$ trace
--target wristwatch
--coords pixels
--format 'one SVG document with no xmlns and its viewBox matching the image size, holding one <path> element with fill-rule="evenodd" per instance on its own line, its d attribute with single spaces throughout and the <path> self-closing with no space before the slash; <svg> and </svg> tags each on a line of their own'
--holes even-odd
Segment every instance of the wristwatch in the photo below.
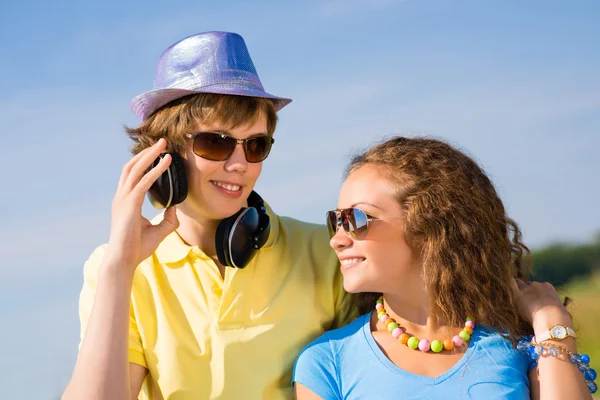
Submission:
<svg viewBox="0 0 600 400">
<path fill-rule="evenodd" d="M 562 340 L 570 336 L 571 337 L 576 338 L 575 331 L 571 328 L 566 326 L 560 325 L 554 325 L 547 331 L 542 333 L 534 338 L 535 343 L 539 343 L 543 342 L 547 340 Z"/>
</svg>

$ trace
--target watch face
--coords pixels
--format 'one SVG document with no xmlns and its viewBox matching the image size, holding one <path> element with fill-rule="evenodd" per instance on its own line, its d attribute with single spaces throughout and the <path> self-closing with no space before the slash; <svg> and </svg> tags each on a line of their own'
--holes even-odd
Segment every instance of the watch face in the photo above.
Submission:
<svg viewBox="0 0 600 400">
<path fill-rule="evenodd" d="M 563 339 L 567 336 L 567 332 L 565 327 L 563 326 L 557 325 L 553 327 L 552 326 L 551 332 L 552 336 L 557 339 Z"/>
</svg>

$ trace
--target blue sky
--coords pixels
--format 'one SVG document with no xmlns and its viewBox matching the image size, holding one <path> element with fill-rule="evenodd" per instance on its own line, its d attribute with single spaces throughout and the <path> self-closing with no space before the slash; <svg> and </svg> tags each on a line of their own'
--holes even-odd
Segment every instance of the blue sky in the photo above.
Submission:
<svg viewBox="0 0 600 400">
<path fill-rule="evenodd" d="M 335 207 L 343 169 L 351 154 L 393 134 L 426 135 L 447 140 L 472 154 L 492 177 L 512 217 L 522 225 L 526 242 L 535 248 L 554 241 L 587 241 L 600 229 L 599 207 L 600 141 L 600 3 L 593 1 L 443 1 L 349 0 L 286 2 L 282 1 L 158 2 L 153 1 L 45 2 L 37 0 L 0 4 L 0 119 L 3 129 L 2 194 L 0 294 L 0 378 L 3 397 L 14 399 L 53 399 L 69 380 L 78 342 L 77 300 L 83 263 L 94 247 L 108 239 L 110 205 L 122 164 L 129 158 L 128 141 L 121 126 L 138 123 L 128 106 L 132 97 L 151 88 L 157 58 L 168 45 L 195 32 L 226 29 L 243 35 L 266 90 L 295 101 L 280 113 L 275 145 L 256 188 L 278 213 L 321 223 L 325 210 Z M 149 217 L 154 212 L 148 205 L 144 211 Z"/>
</svg>

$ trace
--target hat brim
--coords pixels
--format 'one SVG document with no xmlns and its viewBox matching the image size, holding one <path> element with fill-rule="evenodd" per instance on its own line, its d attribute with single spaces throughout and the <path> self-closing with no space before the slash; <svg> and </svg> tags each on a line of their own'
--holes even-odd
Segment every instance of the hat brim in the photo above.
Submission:
<svg viewBox="0 0 600 400">
<path fill-rule="evenodd" d="M 241 87 L 237 85 L 214 85 L 196 90 L 179 89 L 171 88 L 152 90 L 141 94 L 135 97 L 131 103 L 131 108 L 134 114 L 144 121 L 156 111 L 165 105 L 184 96 L 202 93 L 207 93 L 265 98 L 273 100 L 276 112 L 280 110 L 292 101 L 288 98 L 278 97 L 265 92 L 258 88 L 254 88 L 245 86 Z"/>
</svg>

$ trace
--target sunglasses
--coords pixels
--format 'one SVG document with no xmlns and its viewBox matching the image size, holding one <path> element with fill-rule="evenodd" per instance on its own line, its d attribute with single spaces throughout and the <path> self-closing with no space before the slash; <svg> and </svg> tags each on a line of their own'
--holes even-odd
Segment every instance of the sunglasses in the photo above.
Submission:
<svg viewBox="0 0 600 400">
<path fill-rule="evenodd" d="M 193 152 L 198 156 L 211 161 L 224 161 L 230 158 L 234 151 L 237 144 L 242 144 L 247 162 L 252 163 L 257 163 L 266 159 L 275 140 L 270 135 L 262 135 L 253 137 L 246 139 L 237 139 L 224 134 L 212 132 L 200 132 L 193 134 L 187 134 L 186 136 L 193 140 Z"/>
<path fill-rule="evenodd" d="M 347 235 L 354 239 L 361 240 L 367 236 L 370 222 L 381 220 L 398 220 L 402 218 L 376 218 L 369 215 L 359 208 L 348 208 L 342 209 L 327 211 L 327 225 L 331 239 L 336 234 L 341 226 Z"/>
</svg>

